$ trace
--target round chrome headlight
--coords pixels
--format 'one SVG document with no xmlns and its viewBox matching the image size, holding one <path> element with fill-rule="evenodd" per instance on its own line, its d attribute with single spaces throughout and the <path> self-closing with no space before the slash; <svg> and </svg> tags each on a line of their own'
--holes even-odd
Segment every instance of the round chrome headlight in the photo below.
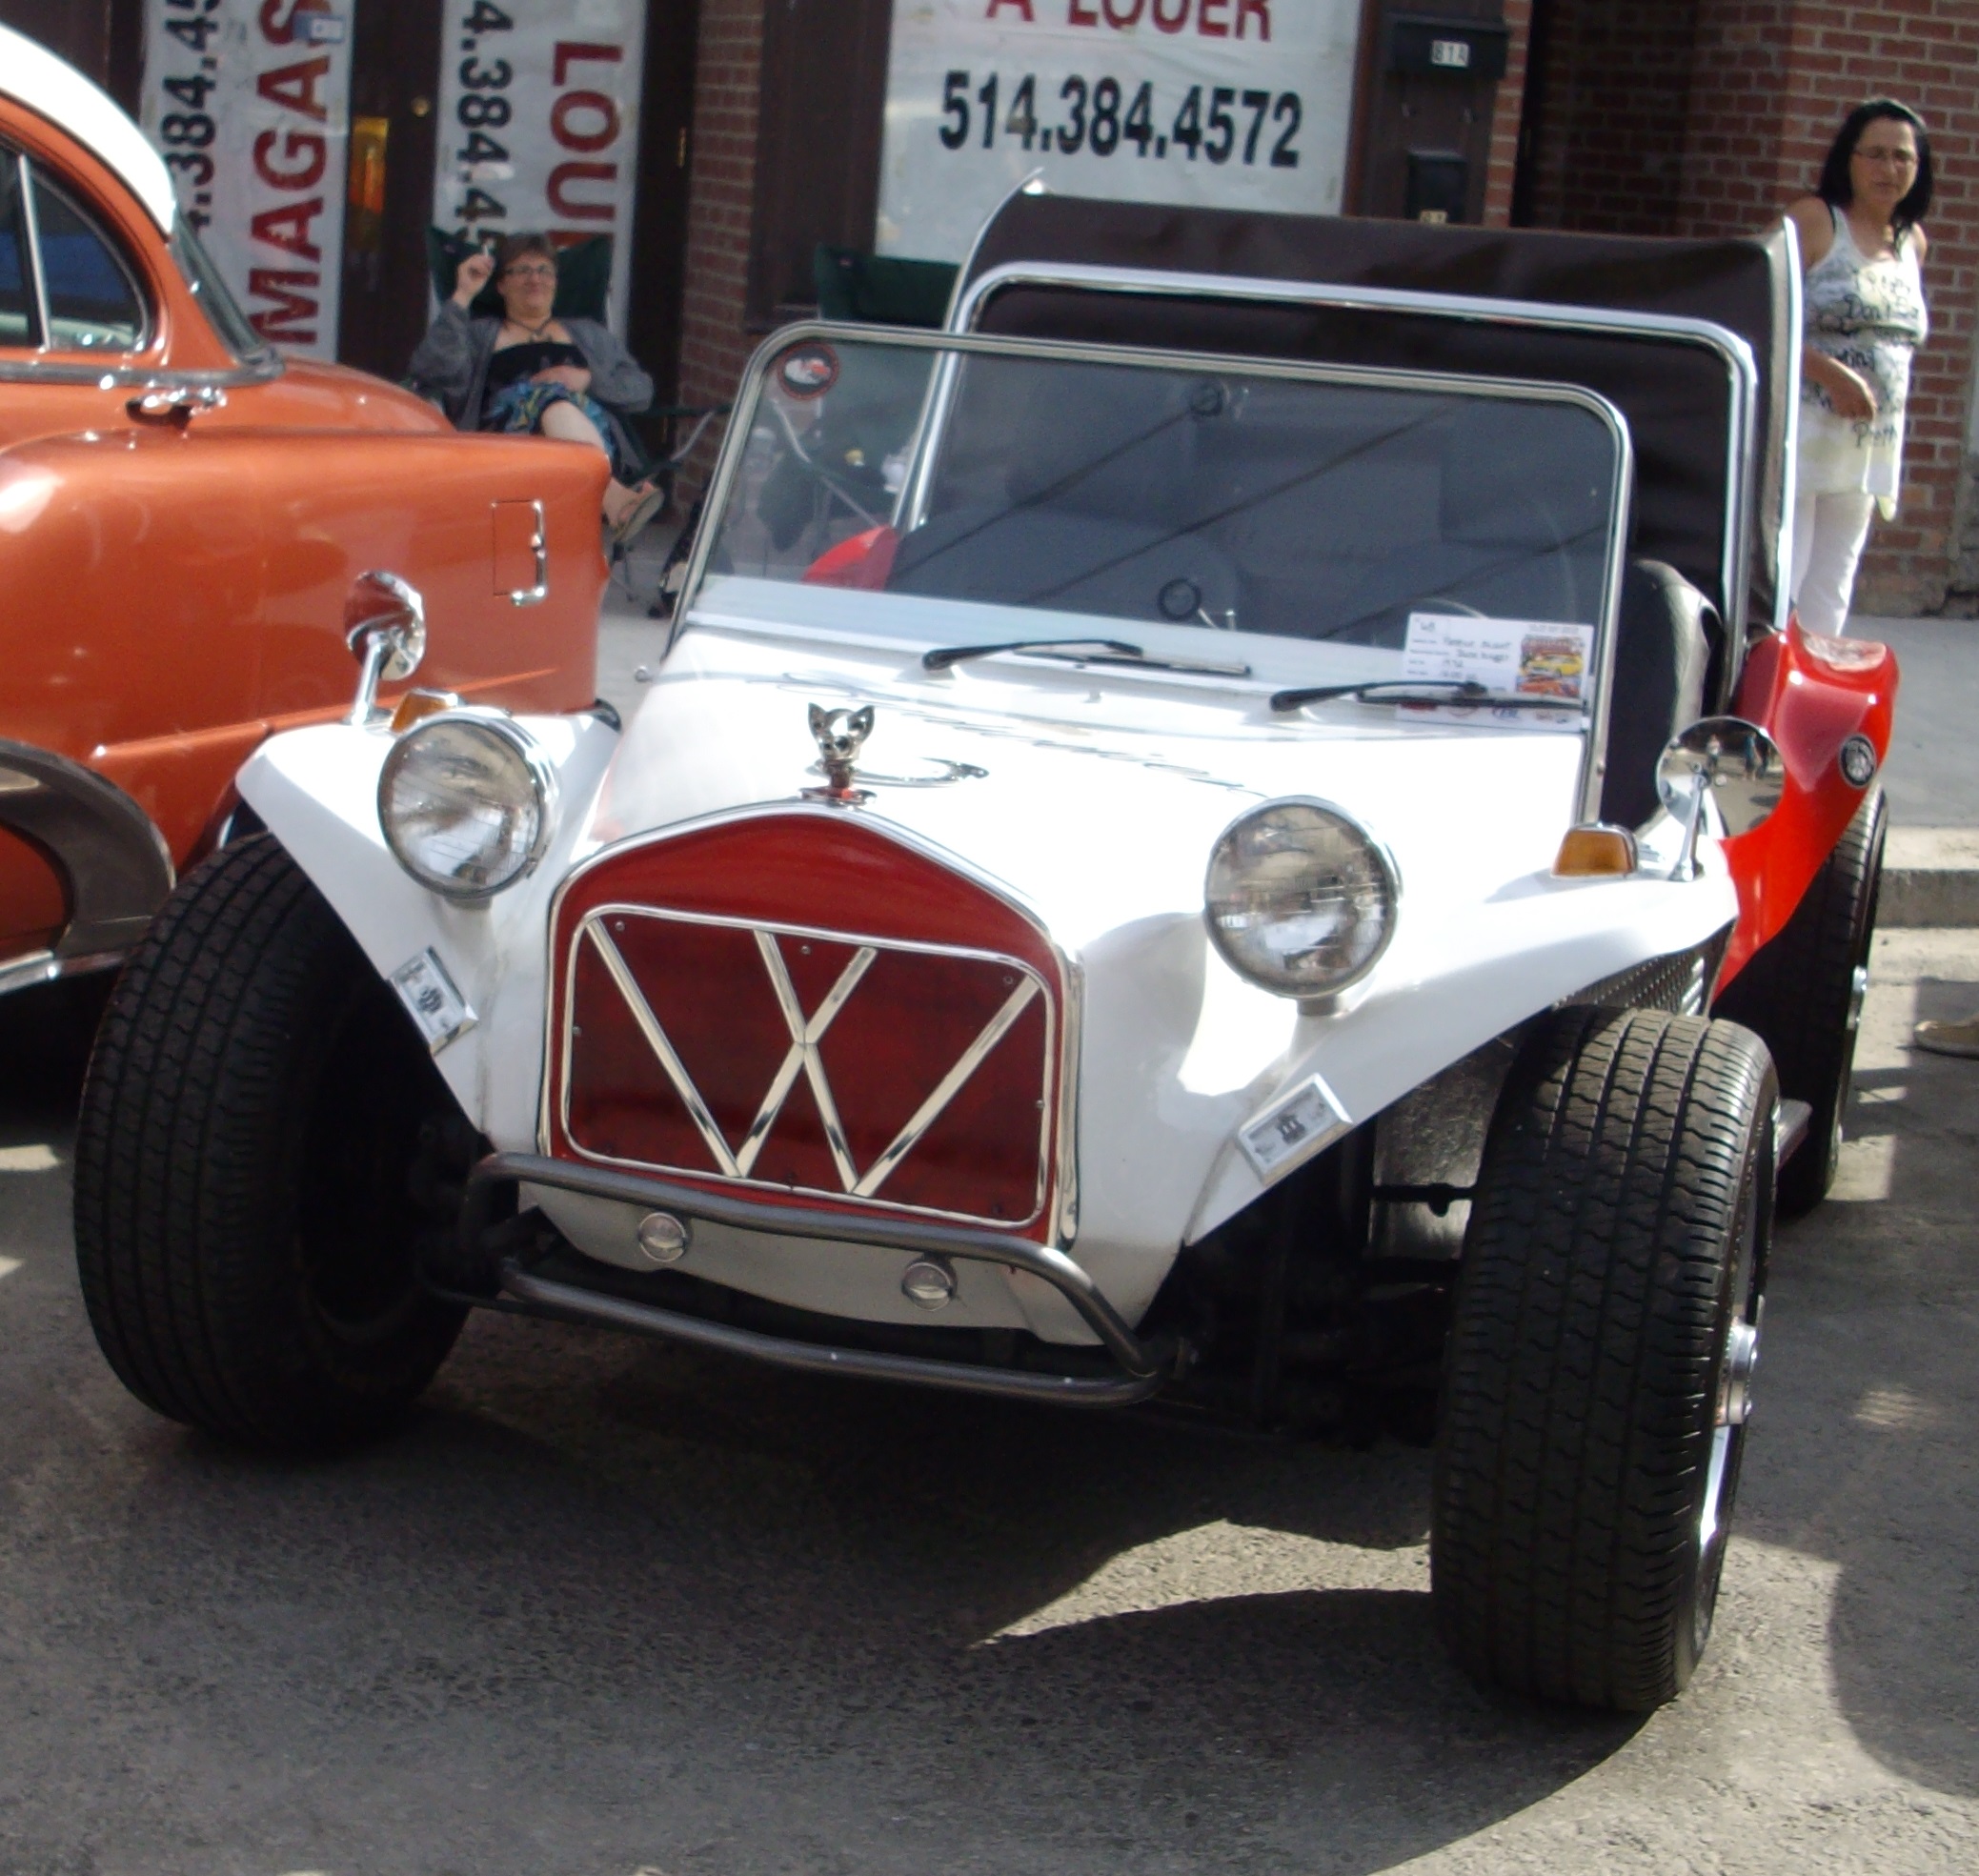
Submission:
<svg viewBox="0 0 1979 1876">
<path fill-rule="evenodd" d="M 1364 831 L 1332 809 L 1315 802 L 1294 800 L 1272 803 L 1245 815 L 1222 833 L 1212 853 L 1205 887 L 1206 918 L 1212 941 L 1233 969 L 1262 987 L 1285 996 L 1321 997 L 1350 985 L 1374 966 L 1392 937 L 1399 892 L 1397 874 L 1388 857 Z"/>
<path fill-rule="evenodd" d="M 400 736 L 385 759 L 378 786 L 378 815 L 387 844 L 405 870 L 422 884 L 449 898 L 472 900 L 495 895 L 526 875 L 539 857 L 550 834 L 555 784 L 553 772 L 525 730 L 505 716 L 490 711 L 456 711 L 423 721 Z"/>
</svg>

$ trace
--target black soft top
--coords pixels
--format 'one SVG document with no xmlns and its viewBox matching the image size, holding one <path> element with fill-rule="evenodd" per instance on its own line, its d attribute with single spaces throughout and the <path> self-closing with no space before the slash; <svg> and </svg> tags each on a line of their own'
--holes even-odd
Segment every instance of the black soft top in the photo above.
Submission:
<svg viewBox="0 0 1979 1876">
<path fill-rule="evenodd" d="M 1784 228 L 1760 237 L 1666 239 L 1192 209 L 1016 193 L 984 229 L 958 292 L 1003 266 L 1088 267 L 1381 290 L 1706 319 L 1744 340 L 1759 372 L 1747 497 L 1729 433 L 1728 366 L 1704 345 L 1639 333 L 1574 331 L 1450 313 L 1290 303 L 1260 294 L 1236 297 L 1008 281 L 992 287 L 969 319 L 975 331 L 1219 353 L 1472 373 L 1578 384 L 1609 398 L 1627 418 L 1638 461 L 1631 553 L 1674 564 L 1730 617 L 1759 632 L 1772 625 L 1785 485 L 1785 452 L 1800 336 L 1794 326 L 1793 249 Z M 1751 500 L 1745 592 L 1727 591 L 1724 559 L 1743 499 Z"/>
</svg>

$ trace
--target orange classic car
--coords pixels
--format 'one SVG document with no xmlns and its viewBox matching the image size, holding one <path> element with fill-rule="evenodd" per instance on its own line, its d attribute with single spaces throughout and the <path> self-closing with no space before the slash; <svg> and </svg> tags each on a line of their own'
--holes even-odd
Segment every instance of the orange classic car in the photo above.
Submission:
<svg viewBox="0 0 1979 1876">
<path fill-rule="evenodd" d="M 606 575 L 597 522 L 606 463 L 594 450 L 535 438 L 456 434 L 429 404 L 359 372 L 278 355 L 241 313 L 178 209 L 169 170 L 128 116 L 93 84 L 32 41 L 0 27 L 0 992 L 114 963 L 140 933 L 182 869 L 227 836 L 240 763 L 272 731 L 348 712 L 356 681 L 350 611 L 389 572 L 425 614 L 423 660 L 385 662 L 386 676 L 534 712 L 582 709 L 594 696 L 596 612 Z"/>
</svg>

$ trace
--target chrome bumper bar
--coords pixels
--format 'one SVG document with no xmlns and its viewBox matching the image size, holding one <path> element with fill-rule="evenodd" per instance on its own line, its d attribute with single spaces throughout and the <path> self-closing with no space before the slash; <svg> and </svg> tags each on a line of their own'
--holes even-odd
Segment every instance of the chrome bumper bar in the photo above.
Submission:
<svg viewBox="0 0 1979 1876">
<path fill-rule="evenodd" d="M 1122 1370 L 1119 1377 L 1064 1376 L 837 1346 L 761 1333 L 548 1279 L 507 1258 L 498 1265 L 501 1291 L 526 1311 L 713 1347 L 790 1368 L 897 1381 L 960 1391 L 1086 1405 L 1125 1405 L 1150 1397 L 1180 1372 L 1188 1358 L 1183 1344 L 1140 1338 L 1078 1264 L 1060 1251 L 971 1227 L 789 1207 L 528 1154 L 496 1154 L 480 1160 L 469 1177 L 461 1218 L 460 1252 L 471 1264 L 477 1260 L 506 1191 L 523 1184 L 545 1186 L 748 1231 L 888 1248 L 998 1264 L 1035 1275 L 1060 1291 Z M 487 1303 L 491 1299 L 460 1296 L 457 1300 Z"/>
</svg>

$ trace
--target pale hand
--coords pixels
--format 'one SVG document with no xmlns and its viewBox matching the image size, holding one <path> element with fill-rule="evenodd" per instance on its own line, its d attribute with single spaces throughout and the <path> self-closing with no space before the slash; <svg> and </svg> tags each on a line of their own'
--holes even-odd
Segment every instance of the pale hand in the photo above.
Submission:
<svg viewBox="0 0 1979 1876">
<path fill-rule="evenodd" d="M 535 374 L 532 381 L 540 384 L 558 384 L 576 393 L 585 393 L 591 381 L 591 373 L 582 368 L 567 365 L 546 367 Z"/>
<path fill-rule="evenodd" d="M 1834 359 L 1824 358 L 1817 378 L 1837 414 L 1848 421 L 1870 421 L 1876 414 L 1875 396 L 1868 382 L 1857 373 Z"/>
<path fill-rule="evenodd" d="M 477 251 L 463 259 L 457 268 L 453 300 L 465 309 L 488 283 L 494 268 L 493 258 L 485 252 Z"/>
</svg>

